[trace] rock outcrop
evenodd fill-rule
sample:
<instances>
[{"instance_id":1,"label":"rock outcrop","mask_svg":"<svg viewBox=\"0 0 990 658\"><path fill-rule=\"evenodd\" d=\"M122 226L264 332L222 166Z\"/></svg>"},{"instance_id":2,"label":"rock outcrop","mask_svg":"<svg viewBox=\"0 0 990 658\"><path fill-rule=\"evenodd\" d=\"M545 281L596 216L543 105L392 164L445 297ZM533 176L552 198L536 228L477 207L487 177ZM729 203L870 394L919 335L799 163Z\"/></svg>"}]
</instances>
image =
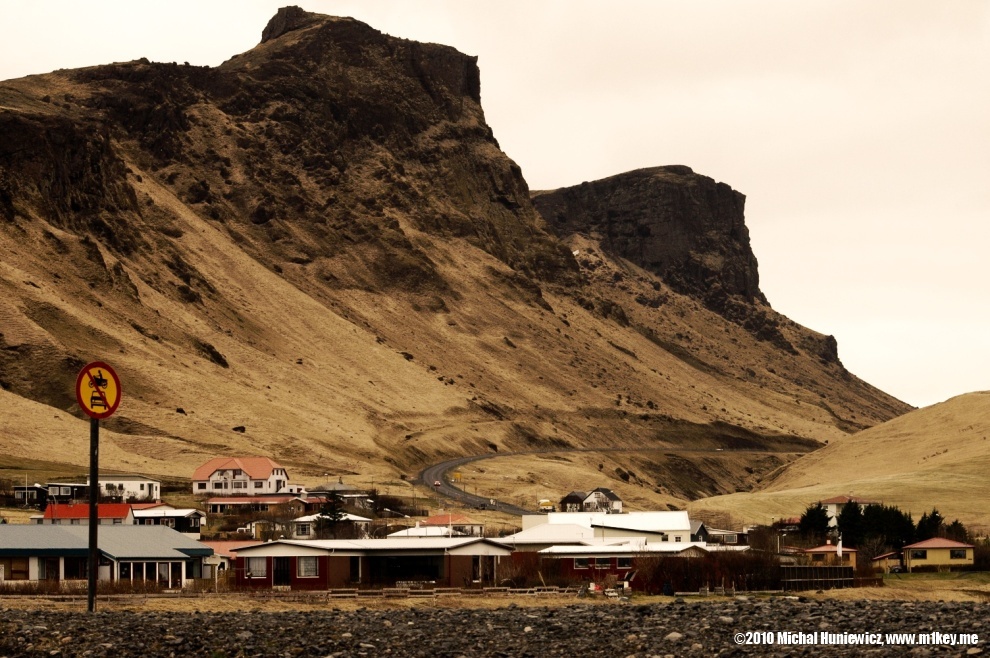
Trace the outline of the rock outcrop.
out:
<instances>
[{"instance_id":1,"label":"rock outcrop","mask_svg":"<svg viewBox=\"0 0 990 658\"><path fill-rule=\"evenodd\" d=\"M738 298L747 302L767 302L760 289L757 260L750 247L749 235L744 219L745 196L725 184L695 173L687 166L667 166L632 171L596 181L534 195L534 205L560 236L576 233L598 234L603 248L656 274L675 290L702 300L708 307L724 315L729 314L730 299Z\"/></svg>"}]
</instances>

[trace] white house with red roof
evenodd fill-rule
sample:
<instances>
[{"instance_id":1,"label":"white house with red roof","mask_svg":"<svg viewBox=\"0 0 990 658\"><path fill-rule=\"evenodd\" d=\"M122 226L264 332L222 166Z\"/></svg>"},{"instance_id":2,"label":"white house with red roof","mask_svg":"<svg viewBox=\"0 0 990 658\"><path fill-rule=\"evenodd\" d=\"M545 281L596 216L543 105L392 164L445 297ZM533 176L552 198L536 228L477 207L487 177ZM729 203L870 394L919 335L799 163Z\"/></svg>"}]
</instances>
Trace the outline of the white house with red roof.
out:
<instances>
[{"instance_id":1,"label":"white house with red roof","mask_svg":"<svg viewBox=\"0 0 990 658\"><path fill-rule=\"evenodd\" d=\"M456 513L443 513L429 517L422 522L422 527L438 527L447 528L455 533L465 536L472 536L481 537L484 533L484 524L479 523L464 515Z\"/></svg>"},{"instance_id":2,"label":"white house with red roof","mask_svg":"<svg viewBox=\"0 0 990 658\"><path fill-rule=\"evenodd\" d=\"M30 517L34 523L44 525L89 525L89 503L69 504L60 504L54 503L47 506L44 515L37 515ZM97 507L97 516L100 525L135 525L135 519L130 503L99 503Z\"/></svg>"},{"instance_id":3,"label":"white house with red roof","mask_svg":"<svg viewBox=\"0 0 990 658\"><path fill-rule=\"evenodd\" d=\"M289 477L285 469L272 459L265 457L216 457L196 469L192 477L192 490L194 494L215 495L250 495L287 493L289 488Z\"/></svg>"},{"instance_id":4,"label":"white house with red roof","mask_svg":"<svg viewBox=\"0 0 990 658\"><path fill-rule=\"evenodd\" d=\"M880 501L869 500L848 495L841 495L819 501L825 509L829 518L829 527L838 527L837 519L845 506L851 503L855 503L862 507L875 504L881 504Z\"/></svg>"}]
</instances>

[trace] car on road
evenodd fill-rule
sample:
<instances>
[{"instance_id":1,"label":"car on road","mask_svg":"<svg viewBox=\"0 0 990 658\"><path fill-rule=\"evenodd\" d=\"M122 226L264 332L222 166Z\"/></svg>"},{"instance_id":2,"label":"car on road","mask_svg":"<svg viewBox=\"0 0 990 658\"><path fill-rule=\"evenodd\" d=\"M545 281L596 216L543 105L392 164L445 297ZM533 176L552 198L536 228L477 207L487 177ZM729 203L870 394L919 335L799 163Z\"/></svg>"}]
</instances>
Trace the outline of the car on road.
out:
<instances>
[{"instance_id":1,"label":"car on road","mask_svg":"<svg viewBox=\"0 0 990 658\"><path fill-rule=\"evenodd\" d=\"M435 480L433 484L434 487L440 487L442 484L443 483L439 480Z\"/></svg>"}]
</instances>

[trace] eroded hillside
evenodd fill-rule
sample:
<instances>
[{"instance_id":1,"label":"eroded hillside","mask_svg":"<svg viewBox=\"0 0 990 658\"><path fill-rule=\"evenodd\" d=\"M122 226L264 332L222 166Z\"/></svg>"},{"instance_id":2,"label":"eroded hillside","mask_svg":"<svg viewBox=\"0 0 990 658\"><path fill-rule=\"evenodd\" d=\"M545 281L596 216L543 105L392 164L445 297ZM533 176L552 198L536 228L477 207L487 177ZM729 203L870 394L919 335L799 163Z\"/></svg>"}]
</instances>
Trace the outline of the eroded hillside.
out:
<instances>
[{"instance_id":1,"label":"eroded hillside","mask_svg":"<svg viewBox=\"0 0 990 658\"><path fill-rule=\"evenodd\" d=\"M184 477L211 455L249 452L276 456L303 482L331 473L396 480L444 457L492 452L610 447L680 449L717 459L716 449L755 449L752 459L739 452L716 477L680 483L684 463L657 457L633 484L613 470L598 476L671 501L747 488L769 470L822 443L905 412L908 407L861 382L821 349L827 339L774 314L759 294L736 300L750 316L772 319L775 340L712 305L703 276L644 269L587 226L557 235L532 205L521 171L499 148L480 106L480 75L474 59L447 47L395 39L354 20L321 16L288 7L271 20L258 47L215 68L135 61L0 82L0 397L7 412L0 421L0 442L8 455L84 465L88 435L75 407L72 385L80 365L95 358L111 362L123 378L124 402L105 428L101 454L105 467Z\"/></svg>"}]
</instances>

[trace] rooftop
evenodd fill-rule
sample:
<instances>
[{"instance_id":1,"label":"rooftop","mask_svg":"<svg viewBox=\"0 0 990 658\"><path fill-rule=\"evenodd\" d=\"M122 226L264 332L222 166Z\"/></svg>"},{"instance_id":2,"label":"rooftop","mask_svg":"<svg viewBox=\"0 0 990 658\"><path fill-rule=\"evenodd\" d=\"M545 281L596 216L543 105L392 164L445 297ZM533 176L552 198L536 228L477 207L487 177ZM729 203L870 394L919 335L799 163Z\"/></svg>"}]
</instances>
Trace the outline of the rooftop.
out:
<instances>
[{"instance_id":1,"label":"rooftop","mask_svg":"<svg viewBox=\"0 0 990 658\"><path fill-rule=\"evenodd\" d=\"M216 457L197 468L192 477L194 481L208 480L212 474L219 470L233 470L240 469L252 479L266 479L270 477L275 469L283 469L281 465L268 457Z\"/></svg>"}]
</instances>

